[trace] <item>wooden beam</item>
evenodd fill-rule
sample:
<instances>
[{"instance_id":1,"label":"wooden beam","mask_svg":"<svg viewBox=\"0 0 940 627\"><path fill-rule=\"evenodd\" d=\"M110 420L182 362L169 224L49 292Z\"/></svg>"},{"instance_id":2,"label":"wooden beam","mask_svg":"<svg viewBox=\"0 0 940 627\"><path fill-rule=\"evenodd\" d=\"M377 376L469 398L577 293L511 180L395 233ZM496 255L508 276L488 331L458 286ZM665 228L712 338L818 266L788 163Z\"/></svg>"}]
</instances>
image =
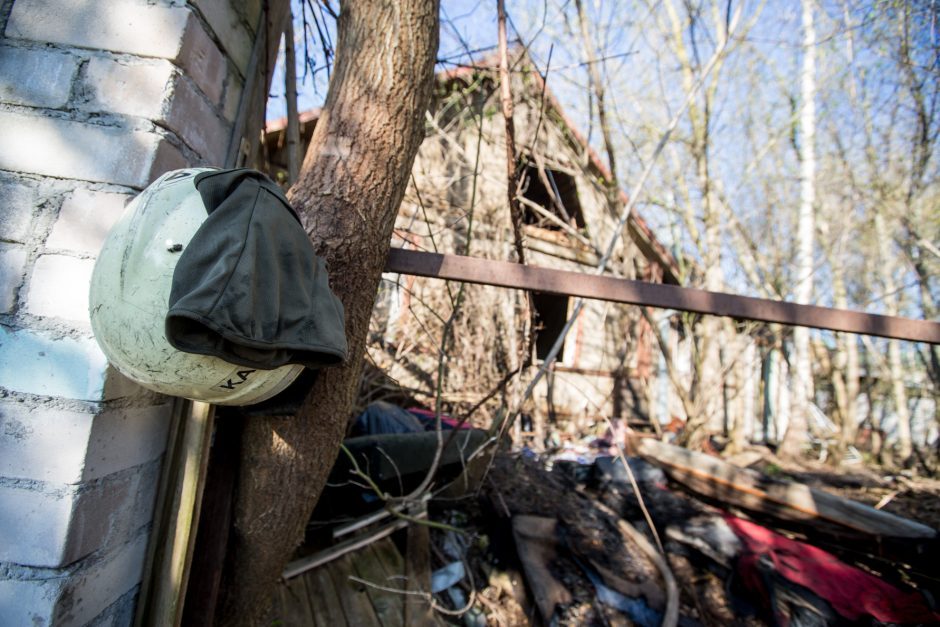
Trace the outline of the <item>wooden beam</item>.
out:
<instances>
[{"instance_id":1,"label":"wooden beam","mask_svg":"<svg viewBox=\"0 0 940 627\"><path fill-rule=\"evenodd\" d=\"M154 548L146 573L151 581L145 581L148 595L139 602L135 624L141 626L175 627L180 625L195 541L195 531L198 527L214 416L214 406L200 402L180 401L181 420L166 454L161 485L167 492L160 497L159 509L155 514L155 527L151 541Z\"/></svg>"},{"instance_id":2,"label":"wooden beam","mask_svg":"<svg viewBox=\"0 0 940 627\"><path fill-rule=\"evenodd\" d=\"M392 248L389 253L385 271L426 277L513 288L719 316L861 334L936 344L940 344L940 323L764 299L676 286L523 265L514 263L454 255L447 255Z\"/></svg>"}]
</instances>

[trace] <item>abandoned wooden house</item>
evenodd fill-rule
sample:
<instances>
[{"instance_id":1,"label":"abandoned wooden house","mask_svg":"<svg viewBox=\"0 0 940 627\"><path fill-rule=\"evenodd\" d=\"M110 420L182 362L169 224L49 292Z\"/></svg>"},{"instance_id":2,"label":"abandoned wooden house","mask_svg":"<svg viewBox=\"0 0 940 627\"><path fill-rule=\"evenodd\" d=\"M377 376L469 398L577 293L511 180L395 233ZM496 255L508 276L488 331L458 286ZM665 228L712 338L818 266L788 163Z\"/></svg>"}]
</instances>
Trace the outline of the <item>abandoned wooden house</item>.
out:
<instances>
[{"instance_id":1,"label":"abandoned wooden house","mask_svg":"<svg viewBox=\"0 0 940 627\"><path fill-rule=\"evenodd\" d=\"M426 117L427 134L415 162L411 181L397 217L392 246L502 260L514 259L512 229L507 199L505 133L494 64L486 59L478 65L438 73L434 102ZM369 357L414 400L434 404L440 354L447 355L447 368L440 395L446 409L458 413L473 405L522 363L529 323L527 298L523 292L492 287L455 284L445 291L440 281L386 273L374 309ZM520 154L519 201L524 212L524 245L527 264L583 272L593 271L617 224L616 209L609 200L609 172L563 111L532 66L521 56L513 67L515 139ZM583 431L605 416L649 420L658 351L649 324L635 309L590 300L567 337L549 376L522 411L529 416L536 446L547 436L546 420L562 433L566 429ZM633 214L610 267L615 275L657 282L678 283L676 262L639 215ZM535 317L535 340L531 347L533 364L545 358L571 313L573 297L533 293L530 302ZM269 122L266 131L266 169L276 180L287 183L286 119ZM300 113L302 150L308 145L319 112L315 110ZM484 418L513 397L510 389L482 409ZM457 299L461 299L456 317L448 322ZM450 325L445 346L441 346L444 325ZM617 190L615 202L623 202L624 195Z\"/></svg>"}]
</instances>

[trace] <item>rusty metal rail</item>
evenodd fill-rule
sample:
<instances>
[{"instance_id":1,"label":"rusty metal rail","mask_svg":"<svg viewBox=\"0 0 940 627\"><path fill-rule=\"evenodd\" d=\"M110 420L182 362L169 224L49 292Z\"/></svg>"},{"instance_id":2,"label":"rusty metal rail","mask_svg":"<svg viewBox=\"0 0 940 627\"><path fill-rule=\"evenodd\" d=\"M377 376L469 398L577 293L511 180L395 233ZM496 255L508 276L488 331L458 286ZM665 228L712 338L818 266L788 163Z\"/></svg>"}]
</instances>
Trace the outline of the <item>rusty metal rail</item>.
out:
<instances>
[{"instance_id":1,"label":"rusty metal rail","mask_svg":"<svg viewBox=\"0 0 940 627\"><path fill-rule=\"evenodd\" d=\"M940 323L936 322L792 303L619 278L522 265L515 263L392 248L384 269L389 272L564 295L734 318L869 335L935 344L940 344Z\"/></svg>"}]
</instances>

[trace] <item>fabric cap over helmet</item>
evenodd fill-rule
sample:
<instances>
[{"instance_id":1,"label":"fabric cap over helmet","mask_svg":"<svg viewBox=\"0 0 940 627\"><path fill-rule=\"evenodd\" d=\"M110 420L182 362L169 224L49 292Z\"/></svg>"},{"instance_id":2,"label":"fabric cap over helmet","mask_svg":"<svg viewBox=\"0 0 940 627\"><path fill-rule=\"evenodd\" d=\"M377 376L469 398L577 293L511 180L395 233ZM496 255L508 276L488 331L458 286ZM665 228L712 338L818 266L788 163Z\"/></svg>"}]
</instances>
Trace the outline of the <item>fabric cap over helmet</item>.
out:
<instances>
[{"instance_id":1,"label":"fabric cap over helmet","mask_svg":"<svg viewBox=\"0 0 940 627\"><path fill-rule=\"evenodd\" d=\"M277 188L262 174L242 169L228 196L246 182L255 187L254 194L242 195L243 212L253 217L239 221L232 211L210 225L211 213L197 184L200 176L213 177L234 171L194 168L166 173L134 199L107 237L93 272L90 294L91 323L97 340L107 358L121 373L149 389L166 394L224 405L250 405L271 398L289 385L305 366L342 362L346 353L342 308L331 292L306 288L306 292L327 298L331 314L327 323L334 341L320 357L314 356L289 333L286 347L277 343L285 337L269 320L278 318L278 290L297 291L296 284L309 286L318 272L323 272L319 285L325 285L325 270L282 195L262 190L261 183ZM169 316L172 290L176 302L209 302L205 286L210 283L220 290L211 300L216 307L201 309L206 318L198 320L168 341L168 332L173 325ZM267 322L255 329L236 329L234 333L216 321L225 319L231 297L237 293L241 315L251 317L250 302L263 302ZM278 258L282 240L303 253L290 270L290 276L265 276L251 272L252 265L271 268L270 258ZM207 279L227 274L226 280L212 282ZM264 245L258 245L257 232L263 232ZM194 290L202 296L186 299ZM284 234L285 225L297 227ZM233 256L232 245L242 250ZM299 247L300 236L308 248ZM288 279L298 284L276 283ZM219 229L229 236L218 238ZM228 285L237 292L225 292ZM195 265L184 262L195 258Z\"/></svg>"}]
</instances>

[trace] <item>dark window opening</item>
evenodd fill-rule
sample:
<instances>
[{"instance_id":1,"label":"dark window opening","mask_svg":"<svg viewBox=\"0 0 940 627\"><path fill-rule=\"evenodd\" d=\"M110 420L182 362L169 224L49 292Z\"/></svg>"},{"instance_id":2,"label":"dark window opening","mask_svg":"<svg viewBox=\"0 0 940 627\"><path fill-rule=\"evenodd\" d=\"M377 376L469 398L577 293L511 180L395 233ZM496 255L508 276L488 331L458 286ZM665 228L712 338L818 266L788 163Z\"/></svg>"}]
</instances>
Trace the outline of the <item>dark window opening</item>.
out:
<instances>
[{"instance_id":1,"label":"dark window opening","mask_svg":"<svg viewBox=\"0 0 940 627\"><path fill-rule=\"evenodd\" d=\"M535 311L536 337L536 355L538 359L543 360L547 357L553 345L566 323L568 312L569 297L558 295L537 292L533 292L531 299L532 305ZM564 352L563 345L556 358L561 360Z\"/></svg>"},{"instance_id":2,"label":"dark window opening","mask_svg":"<svg viewBox=\"0 0 940 627\"><path fill-rule=\"evenodd\" d=\"M546 182L540 175L536 166L527 166L525 170L526 181L523 197L532 203L540 206L563 222L577 229L582 229L585 225L574 177L563 172L546 169L544 170ZM526 203L523 203L525 224L557 231L563 230L561 226L542 215ZM553 196L560 201L556 204L553 200Z\"/></svg>"}]
</instances>

